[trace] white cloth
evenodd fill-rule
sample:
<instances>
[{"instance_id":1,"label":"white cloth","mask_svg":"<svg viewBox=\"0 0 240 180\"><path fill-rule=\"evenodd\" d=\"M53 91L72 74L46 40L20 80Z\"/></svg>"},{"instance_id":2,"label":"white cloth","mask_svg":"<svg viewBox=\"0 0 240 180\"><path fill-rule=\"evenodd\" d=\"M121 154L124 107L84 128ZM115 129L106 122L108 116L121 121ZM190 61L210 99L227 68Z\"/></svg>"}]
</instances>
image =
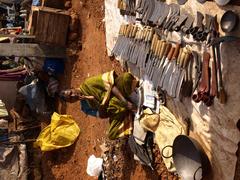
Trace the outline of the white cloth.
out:
<instances>
[{"instance_id":1,"label":"white cloth","mask_svg":"<svg viewBox=\"0 0 240 180\"><path fill-rule=\"evenodd\" d=\"M4 117L8 116L8 112L6 108L4 102L3 104L2 100L0 100L0 118L3 117Z\"/></svg>"},{"instance_id":2,"label":"white cloth","mask_svg":"<svg viewBox=\"0 0 240 180\"><path fill-rule=\"evenodd\" d=\"M88 160L87 169L87 174L91 176L99 176L102 170L103 159L101 158L97 158L93 155L91 155Z\"/></svg>"},{"instance_id":3,"label":"white cloth","mask_svg":"<svg viewBox=\"0 0 240 180\"><path fill-rule=\"evenodd\" d=\"M161 153L164 153L165 156L167 157L171 155L172 155L172 150L171 148L167 148L162 152L163 148L169 145L172 146L175 138L179 135L184 134L186 134L182 124L180 124L173 114L164 106L160 106L160 121L156 131L155 132L155 140L157 144L159 147ZM173 158L164 158L163 156L163 160L167 168L170 172L172 172L176 171L176 169L173 162Z\"/></svg>"}]
</instances>

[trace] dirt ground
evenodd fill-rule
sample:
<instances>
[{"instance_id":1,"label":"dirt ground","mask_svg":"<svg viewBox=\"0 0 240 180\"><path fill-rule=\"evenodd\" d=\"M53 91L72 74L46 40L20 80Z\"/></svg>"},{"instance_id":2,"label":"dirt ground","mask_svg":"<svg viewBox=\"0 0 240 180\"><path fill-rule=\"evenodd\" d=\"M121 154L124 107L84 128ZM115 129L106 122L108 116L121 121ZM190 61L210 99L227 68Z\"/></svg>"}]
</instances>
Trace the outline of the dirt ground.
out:
<instances>
[{"instance_id":1,"label":"dirt ground","mask_svg":"<svg viewBox=\"0 0 240 180\"><path fill-rule=\"evenodd\" d=\"M100 145L106 142L112 146L111 156L116 156L117 160L113 166L109 167L113 177L108 177L108 179L130 179L134 180L155 179L170 179L166 177L170 175L162 165L160 156L156 158L157 163L156 166L160 172L150 170L150 168L141 165L133 160L133 155L130 151L124 139L120 148L116 148L120 141L110 141L106 139L106 131L109 121L88 116L81 112L79 103L75 103L73 104L60 104L59 111L62 114L71 114L78 124L81 130L80 135L75 144L68 148L50 152L43 154L42 159L42 171L44 180L62 179L67 180L97 179L90 176L86 172L88 157L93 154L98 157L100 157L101 153ZM80 20L78 32L79 38L73 42L69 41L69 57L66 63L65 73L61 80L62 88L77 87L83 82L85 78L105 72L114 69L119 73L121 70L120 65L115 60L111 60L107 55L105 41L105 29L103 21L104 15L104 0L72 0L72 7L70 11L76 13Z\"/></svg>"},{"instance_id":2,"label":"dirt ground","mask_svg":"<svg viewBox=\"0 0 240 180\"><path fill-rule=\"evenodd\" d=\"M74 87L78 87L83 80L87 77L105 72L114 69L118 72L121 70L120 65L115 61L110 59L107 55L105 41L104 25L103 21L104 13L104 0L84 0L86 1L72 0L72 11L75 11L79 16L80 21L79 36L79 40L68 44L71 48L70 56L66 63L66 67L65 74L62 80L62 88ZM95 179L87 175L86 170L88 157L93 154L99 157L101 154L101 150L99 146L105 140L108 121L87 116L81 112L79 103L75 103L73 104L61 105L60 110L62 114L68 114L72 115L78 124L81 130L80 136L74 145L68 148L47 153L43 155L42 170L43 168L43 179L47 180L58 179L65 179L80 180ZM152 172L149 168L144 168L133 161L131 153L126 153L126 159L122 159L120 167L114 167L121 170L119 177L121 176L121 179L158 179L157 175Z\"/></svg>"}]
</instances>

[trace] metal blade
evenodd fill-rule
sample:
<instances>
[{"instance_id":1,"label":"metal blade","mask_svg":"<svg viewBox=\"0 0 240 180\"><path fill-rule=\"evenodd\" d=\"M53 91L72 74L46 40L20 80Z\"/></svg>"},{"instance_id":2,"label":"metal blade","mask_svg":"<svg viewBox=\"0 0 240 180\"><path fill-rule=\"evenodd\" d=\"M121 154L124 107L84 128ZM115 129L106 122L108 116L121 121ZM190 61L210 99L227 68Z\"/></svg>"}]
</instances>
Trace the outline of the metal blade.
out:
<instances>
[{"instance_id":1,"label":"metal blade","mask_svg":"<svg viewBox=\"0 0 240 180\"><path fill-rule=\"evenodd\" d=\"M176 97L179 101L180 97L180 94L183 81L186 71L184 68L180 73L180 76L179 77L177 86L176 91Z\"/></svg>"},{"instance_id":2,"label":"metal blade","mask_svg":"<svg viewBox=\"0 0 240 180\"><path fill-rule=\"evenodd\" d=\"M170 78L173 72L174 65L175 63L174 62L170 62L168 65L168 67L166 69L163 82L162 88L163 90L167 90L168 85L170 81Z\"/></svg>"}]
</instances>

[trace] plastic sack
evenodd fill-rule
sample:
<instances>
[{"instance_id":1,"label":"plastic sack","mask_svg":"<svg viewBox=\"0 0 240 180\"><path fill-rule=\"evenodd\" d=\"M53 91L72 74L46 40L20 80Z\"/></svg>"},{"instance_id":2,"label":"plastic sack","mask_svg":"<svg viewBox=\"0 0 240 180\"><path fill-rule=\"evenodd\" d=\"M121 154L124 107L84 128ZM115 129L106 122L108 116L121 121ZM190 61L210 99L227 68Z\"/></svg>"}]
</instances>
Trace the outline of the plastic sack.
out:
<instances>
[{"instance_id":1,"label":"plastic sack","mask_svg":"<svg viewBox=\"0 0 240 180\"><path fill-rule=\"evenodd\" d=\"M88 160L87 169L87 174L91 176L99 176L102 170L103 159L101 158L97 158L93 155L91 155Z\"/></svg>"},{"instance_id":2,"label":"plastic sack","mask_svg":"<svg viewBox=\"0 0 240 180\"><path fill-rule=\"evenodd\" d=\"M46 106L45 97L44 89L39 82L38 79L34 79L31 83L21 87L19 90L19 94L20 92L26 99L26 101L32 111L36 111L38 113L42 113L46 111L47 110Z\"/></svg>"},{"instance_id":3,"label":"plastic sack","mask_svg":"<svg viewBox=\"0 0 240 180\"><path fill-rule=\"evenodd\" d=\"M58 113L54 112L51 118L51 123L47 127L42 130L39 136L34 144L35 147L40 147L42 152L43 151L49 151L65 147L67 147L73 144L78 136L80 132L80 129L76 123L70 115L59 115Z\"/></svg>"},{"instance_id":4,"label":"plastic sack","mask_svg":"<svg viewBox=\"0 0 240 180\"><path fill-rule=\"evenodd\" d=\"M5 117L9 116L8 115L8 112L6 108L5 104L0 98L0 118Z\"/></svg>"}]
</instances>

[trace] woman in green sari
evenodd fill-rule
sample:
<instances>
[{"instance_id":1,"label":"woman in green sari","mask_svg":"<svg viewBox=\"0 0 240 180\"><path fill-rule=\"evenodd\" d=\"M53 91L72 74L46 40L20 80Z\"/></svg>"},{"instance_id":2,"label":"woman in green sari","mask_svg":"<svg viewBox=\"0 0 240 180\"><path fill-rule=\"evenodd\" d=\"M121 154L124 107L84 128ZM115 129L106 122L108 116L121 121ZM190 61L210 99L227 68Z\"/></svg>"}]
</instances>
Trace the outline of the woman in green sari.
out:
<instances>
[{"instance_id":1,"label":"woman in green sari","mask_svg":"<svg viewBox=\"0 0 240 180\"><path fill-rule=\"evenodd\" d=\"M109 118L110 126L108 131L108 135L110 139L115 139L122 136L130 134L132 129L130 125L131 125L131 121L127 120L128 115L132 112L136 110L133 104L129 101L129 97L138 85L138 81L132 74L128 73L124 73L119 76L116 75L114 71L111 71L100 75L88 78L81 84L79 88L65 90L60 92L60 96L64 99L69 102L75 102L80 100L81 104L81 110L89 115L98 116L101 118Z\"/></svg>"}]
</instances>

